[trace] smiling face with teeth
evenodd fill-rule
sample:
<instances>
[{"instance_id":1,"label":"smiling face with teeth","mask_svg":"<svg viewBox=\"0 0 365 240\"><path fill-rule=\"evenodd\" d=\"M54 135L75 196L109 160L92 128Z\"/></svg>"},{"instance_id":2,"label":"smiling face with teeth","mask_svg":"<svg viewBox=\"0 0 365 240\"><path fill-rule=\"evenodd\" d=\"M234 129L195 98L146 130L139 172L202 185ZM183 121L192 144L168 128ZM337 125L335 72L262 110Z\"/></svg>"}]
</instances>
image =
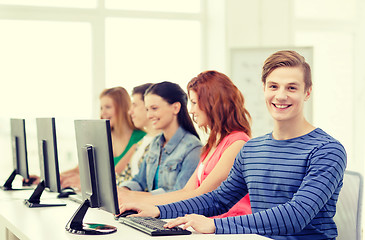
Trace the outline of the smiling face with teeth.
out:
<instances>
[{"instance_id":1,"label":"smiling face with teeth","mask_svg":"<svg viewBox=\"0 0 365 240\"><path fill-rule=\"evenodd\" d=\"M181 104L177 102L170 104L161 97L155 94L146 94L145 97L145 105L147 112L147 118L152 122L152 126L157 130L161 130L164 132L174 129L173 132L179 127L177 116L180 110Z\"/></svg>"},{"instance_id":2,"label":"smiling face with teeth","mask_svg":"<svg viewBox=\"0 0 365 240\"><path fill-rule=\"evenodd\" d=\"M304 120L303 110L304 102L310 98L311 88L306 89L304 79L304 74L302 68L298 67L279 67L274 70L268 75L264 84L264 91L265 101L269 112L273 118L278 123L295 124Z\"/></svg>"}]
</instances>

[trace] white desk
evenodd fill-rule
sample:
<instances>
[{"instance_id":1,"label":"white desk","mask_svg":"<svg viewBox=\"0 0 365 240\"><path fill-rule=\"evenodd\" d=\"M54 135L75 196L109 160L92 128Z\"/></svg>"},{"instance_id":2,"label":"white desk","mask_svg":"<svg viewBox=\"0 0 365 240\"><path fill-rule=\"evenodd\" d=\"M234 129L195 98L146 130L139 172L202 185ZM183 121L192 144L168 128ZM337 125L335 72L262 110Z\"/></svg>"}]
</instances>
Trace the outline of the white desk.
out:
<instances>
[{"instance_id":1,"label":"white desk","mask_svg":"<svg viewBox=\"0 0 365 240\"><path fill-rule=\"evenodd\" d=\"M117 227L118 229L116 233L105 235L99 235L95 236L89 235L77 235L69 233L65 229L65 225L80 205L75 202L68 200L64 200L56 199L56 193L44 192L41 199L45 199L40 203L50 201L50 202L63 201L68 205L63 207L29 208L23 204L23 200L31 195L32 191L4 191L0 190L0 239L45 240L90 239L129 239L154 239L158 240L163 239L197 239L201 240L210 239L228 239L233 237L236 239L264 240L269 239L258 235L228 235L200 234L191 229L193 233L187 236L152 237L146 234L132 228L119 223L115 221L112 214L98 209L89 209L85 216L84 222L109 224Z\"/></svg>"}]
</instances>

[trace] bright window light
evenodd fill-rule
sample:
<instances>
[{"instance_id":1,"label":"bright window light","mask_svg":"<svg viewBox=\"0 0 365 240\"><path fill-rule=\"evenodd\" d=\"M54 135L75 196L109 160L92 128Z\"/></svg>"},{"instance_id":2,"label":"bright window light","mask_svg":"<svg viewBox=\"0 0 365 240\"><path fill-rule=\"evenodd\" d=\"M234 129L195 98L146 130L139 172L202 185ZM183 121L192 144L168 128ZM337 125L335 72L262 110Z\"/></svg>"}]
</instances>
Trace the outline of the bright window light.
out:
<instances>
[{"instance_id":1,"label":"bright window light","mask_svg":"<svg viewBox=\"0 0 365 240\"><path fill-rule=\"evenodd\" d=\"M135 86L148 82L152 82L169 81L178 83L185 91L188 80L189 81L200 72L201 57L200 23L195 21L169 20L133 19L121 19L111 18L106 20L106 85L110 87L119 85L124 87L129 91Z\"/></svg>"},{"instance_id":2,"label":"bright window light","mask_svg":"<svg viewBox=\"0 0 365 240\"><path fill-rule=\"evenodd\" d=\"M195 13L200 11L200 0L132 0L134 1L128 0L105 0L105 4L106 8L114 9L133 10L147 11L176 12L186 12Z\"/></svg>"},{"instance_id":3,"label":"bright window light","mask_svg":"<svg viewBox=\"0 0 365 240\"><path fill-rule=\"evenodd\" d=\"M51 0L53 1L47 0L0 0L0 4L16 5L35 6L59 7L65 7L84 8L95 8L97 5L97 0Z\"/></svg>"}]
</instances>

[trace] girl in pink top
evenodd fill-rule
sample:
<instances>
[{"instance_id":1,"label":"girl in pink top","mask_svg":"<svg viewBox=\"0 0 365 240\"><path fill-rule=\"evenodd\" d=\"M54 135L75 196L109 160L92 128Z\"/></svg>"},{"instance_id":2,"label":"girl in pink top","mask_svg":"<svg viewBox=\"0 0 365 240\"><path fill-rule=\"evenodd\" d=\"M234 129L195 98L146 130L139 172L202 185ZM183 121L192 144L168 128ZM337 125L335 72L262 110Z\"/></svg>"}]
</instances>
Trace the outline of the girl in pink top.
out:
<instances>
[{"instance_id":1,"label":"girl in pink top","mask_svg":"<svg viewBox=\"0 0 365 240\"><path fill-rule=\"evenodd\" d=\"M141 197L138 193L127 191L123 192L119 191L119 200L121 204L121 212L131 208L138 211L138 216L151 216L155 205L166 204L191 198L211 191L217 188L227 177L233 165L236 156L245 143L248 141L251 135L250 122L250 116L244 105L244 98L242 94L229 78L225 75L216 71L207 71L201 73L190 81L187 86L189 98L191 102L191 107L190 112L193 116L194 122L207 133L209 132L209 137L205 146L203 147L200 162L194 173L186 184L184 188L180 190L159 195L154 195ZM251 213L251 209L248 195L246 196L226 213L217 217L221 217L242 215Z\"/></svg>"},{"instance_id":2,"label":"girl in pink top","mask_svg":"<svg viewBox=\"0 0 365 240\"><path fill-rule=\"evenodd\" d=\"M196 188L200 187L202 183L209 175L213 170L220 159L222 155L229 146L233 143L237 141L242 140L246 142L250 139L245 132L236 131L231 133L222 140L218 145L213 154L207 161L205 164L202 163L206 157L207 153L201 156L201 160L198 166L198 171L195 178L196 182ZM242 215L251 214L250 200L248 195L245 196L226 213L215 217L224 218L222 217L237 216Z\"/></svg>"}]
</instances>

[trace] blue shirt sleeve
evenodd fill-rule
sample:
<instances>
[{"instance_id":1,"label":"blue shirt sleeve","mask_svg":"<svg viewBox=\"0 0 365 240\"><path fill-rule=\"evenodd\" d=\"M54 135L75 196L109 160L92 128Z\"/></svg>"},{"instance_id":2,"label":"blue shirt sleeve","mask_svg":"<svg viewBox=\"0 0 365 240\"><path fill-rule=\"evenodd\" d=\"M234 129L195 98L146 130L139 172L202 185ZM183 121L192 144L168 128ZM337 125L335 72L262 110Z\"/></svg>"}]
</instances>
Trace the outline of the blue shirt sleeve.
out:
<instances>
[{"instance_id":1,"label":"blue shirt sleeve","mask_svg":"<svg viewBox=\"0 0 365 240\"><path fill-rule=\"evenodd\" d=\"M331 142L315 150L310 157L307 172L298 190L291 199L287 202L265 210L259 211L249 215L215 219L216 233L220 234L245 233L265 235L284 235L298 233L312 221L318 213L339 188L342 183L343 176L346 165L346 157L344 149L339 143ZM170 204L159 206L161 218L174 218L186 214L193 213L202 214L208 216L216 215L224 209L224 203L231 205L234 203L236 198L247 192L242 176L242 171L243 159L241 155L236 161L228 179L215 191L190 199ZM225 194L231 192L230 197Z\"/></svg>"}]
</instances>

